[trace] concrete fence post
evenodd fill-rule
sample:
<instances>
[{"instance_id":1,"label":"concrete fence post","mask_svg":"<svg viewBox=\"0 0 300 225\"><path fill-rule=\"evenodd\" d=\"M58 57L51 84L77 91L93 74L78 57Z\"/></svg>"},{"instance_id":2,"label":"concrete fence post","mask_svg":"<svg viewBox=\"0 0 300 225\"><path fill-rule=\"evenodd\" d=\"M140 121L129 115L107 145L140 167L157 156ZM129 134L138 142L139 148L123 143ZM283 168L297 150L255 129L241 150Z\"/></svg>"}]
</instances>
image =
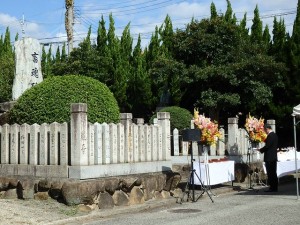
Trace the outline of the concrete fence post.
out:
<instances>
[{"instance_id":1,"label":"concrete fence post","mask_svg":"<svg viewBox=\"0 0 300 225\"><path fill-rule=\"evenodd\" d=\"M163 155L162 153L163 160L170 160L171 158L171 143L170 118L170 113L168 112L159 112L157 113L158 125L162 127L162 149Z\"/></svg>"},{"instance_id":2,"label":"concrete fence post","mask_svg":"<svg viewBox=\"0 0 300 225\"><path fill-rule=\"evenodd\" d=\"M228 118L228 150L230 155L236 155L238 151L238 139L239 135L238 122L238 118Z\"/></svg>"},{"instance_id":3,"label":"concrete fence post","mask_svg":"<svg viewBox=\"0 0 300 225\"><path fill-rule=\"evenodd\" d=\"M276 133L276 121L271 119L272 120L267 120L266 123L267 124L271 126L273 131Z\"/></svg>"},{"instance_id":4,"label":"concrete fence post","mask_svg":"<svg viewBox=\"0 0 300 225\"><path fill-rule=\"evenodd\" d=\"M124 128L124 155L125 163L129 162L133 162L133 142L132 123L132 114L130 113L121 113L120 116L120 123L123 124Z\"/></svg>"},{"instance_id":5,"label":"concrete fence post","mask_svg":"<svg viewBox=\"0 0 300 225\"><path fill-rule=\"evenodd\" d=\"M71 165L74 166L84 165L88 165L88 137L87 139L88 132L87 111L87 104L83 103L73 103L75 104L71 104Z\"/></svg>"}]
</instances>

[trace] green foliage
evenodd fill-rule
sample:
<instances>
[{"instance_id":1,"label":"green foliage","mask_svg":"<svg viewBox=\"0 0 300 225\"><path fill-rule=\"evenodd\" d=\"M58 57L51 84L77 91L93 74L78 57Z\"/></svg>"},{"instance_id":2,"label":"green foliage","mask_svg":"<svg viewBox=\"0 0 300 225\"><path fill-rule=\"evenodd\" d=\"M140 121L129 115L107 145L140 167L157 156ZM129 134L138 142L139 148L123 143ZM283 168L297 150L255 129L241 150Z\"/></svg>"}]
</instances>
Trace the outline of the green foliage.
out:
<instances>
[{"instance_id":1,"label":"green foliage","mask_svg":"<svg viewBox=\"0 0 300 225\"><path fill-rule=\"evenodd\" d=\"M0 102L3 102L11 100L12 94L12 90L14 75L14 62L13 47L11 46L10 37L10 33L9 28L7 28L5 34L4 39L3 39L1 34L0 45L0 96Z\"/></svg>"},{"instance_id":2,"label":"green foliage","mask_svg":"<svg viewBox=\"0 0 300 225\"><path fill-rule=\"evenodd\" d=\"M256 4L256 7L254 11L254 17L252 21L253 23L251 27L251 36L250 36L252 43L261 43L262 39L263 31L263 27L261 19L260 19L258 6Z\"/></svg>"},{"instance_id":3,"label":"green foliage","mask_svg":"<svg viewBox=\"0 0 300 225\"><path fill-rule=\"evenodd\" d=\"M168 112L170 113L170 117L171 129L172 130L176 128L180 131L187 128L190 128L191 124L191 120L193 119L193 116L190 111L187 110L187 109L176 106L169 106L171 107L166 107L159 110L159 112ZM153 122L153 119L156 118L156 114L151 117L150 122Z\"/></svg>"},{"instance_id":4,"label":"green foliage","mask_svg":"<svg viewBox=\"0 0 300 225\"><path fill-rule=\"evenodd\" d=\"M31 124L35 123L39 124L56 122L61 123L70 121L70 109L71 103L87 103L88 109L88 121L93 123L97 122L101 123L105 122L108 123L113 122L115 123L119 121L119 109L116 101L113 95L107 87L107 86L94 79L83 76L67 75L69 76L59 76L48 78L41 83L24 92L10 112L10 123L16 123L21 124L26 123Z\"/></svg>"},{"instance_id":5,"label":"green foliage","mask_svg":"<svg viewBox=\"0 0 300 225\"><path fill-rule=\"evenodd\" d=\"M12 96L12 90L14 75L14 61L13 57L5 56L0 56L0 98L0 102L5 102L11 100Z\"/></svg>"}]
</instances>

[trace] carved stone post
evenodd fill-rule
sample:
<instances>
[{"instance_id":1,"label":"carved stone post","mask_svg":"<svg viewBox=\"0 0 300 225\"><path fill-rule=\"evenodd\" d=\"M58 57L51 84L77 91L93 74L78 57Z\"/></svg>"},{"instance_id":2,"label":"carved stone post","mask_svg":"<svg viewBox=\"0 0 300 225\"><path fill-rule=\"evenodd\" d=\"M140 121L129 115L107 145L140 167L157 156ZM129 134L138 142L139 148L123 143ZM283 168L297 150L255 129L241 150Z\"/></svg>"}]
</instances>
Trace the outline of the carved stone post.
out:
<instances>
[{"instance_id":1,"label":"carved stone post","mask_svg":"<svg viewBox=\"0 0 300 225\"><path fill-rule=\"evenodd\" d=\"M87 113L87 104L83 103L77 103L71 105L71 165L73 166L84 165L88 165L88 140L87 136L88 132Z\"/></svg>"}]
</instances>

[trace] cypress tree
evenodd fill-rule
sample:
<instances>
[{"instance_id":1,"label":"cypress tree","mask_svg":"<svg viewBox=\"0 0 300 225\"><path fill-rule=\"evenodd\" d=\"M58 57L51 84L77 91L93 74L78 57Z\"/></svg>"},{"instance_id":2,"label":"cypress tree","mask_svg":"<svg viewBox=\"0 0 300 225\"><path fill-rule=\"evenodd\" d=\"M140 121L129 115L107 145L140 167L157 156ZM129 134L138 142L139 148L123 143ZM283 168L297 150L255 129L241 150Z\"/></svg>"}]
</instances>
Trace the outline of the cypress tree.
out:
<instances>
[{"instance_id":1,"label":"cypress tree","mask_svg":"<svg viewBox=\"0 0 300 225\"><path fill-rule=\"evenodd\" d=\"M54 61L56 62L56 63L61 61L60 50L59 46L58 45L57 49Z\"/></svg>"},{"instance_id":2,"label":"cypress tree","mask_svg":"<svg viewBox=\"0 0 300 225\"><path fill-rule=\"evenodd\" d=\"M146 58L147 65L147 69L150 69L152 65L152 64L158 57L160 53L160 48L159 33L157 25L155 28L155 32L156 33L152 34L150 42L148 48Z\"/></svg>"},{"instance_id":3,"label":"cypress tree","mask_svg":"<svg viewBox=\"0 0 300 225\"><path fill-rule=\"evenodd\" d=\"M210 19L213 20L217 18L218 16L215 4L212 2L210 8L211 15Z\"/></svg>"},{"instance_id":4,"label":"cypress tree","mask_svg":"<svg viewBox=\"0 0 300 225\"><path fill-rule=\"evenodd\" d=\"M144 117L151 114L152 98L151 85L151 81L149 75L146 69L145 58L141 48L141 38L139 34L136 46L134 48L132 58L132 72L129 78L127 93L129 105L129 110L133 113L135 117Z\"/></svg>"},{"instance_id":5,"label":"cypress tree","mask_svg":"<svg viewBox=\"0 0 300 225\"><path fill-rule=\"evenodd\" d=\"M169 55L173 50L173 41L174 35L173 28L171 20L171 18L167 15L165 19L163 24L161 26L159 30L159 34L161 39L161 43L162 53L166 55Z\"/></svg>"},{"instance_id":6,"label":"cypress tree","mask_svg":"<svg viewBox=\"0 0 300 225\"><path fill-rule=\"evenodd\" d=\"M66 62L67 58L66 46L65 41L62 48L61 59L61 61L64 62Z\"/></svg>"},{"instance_id":7,"label":"cypress tree","mask_svg":"<svg viewBox=\"0 0 300 225\"><path fill-rule=\"evenodd\" d=\"M252 21L253 23L251 27L251 32L250 39L252 43L255 43L260 44L262 41L263 28L262 27L262 22L259 15L259 10L257 4L256 7L254 11L254 17Z\"/></svg>"},{"instance_id":8,"label":"cypress tree","mask_svg":"<svg viewBox=\"0 0 300 225\"><path fill-rule=\"evenodd\" d=\"M97 50L100 56L105 56L106 52L107 44L107 35L106 33L105 22L102 14L101 21L99 21L99 24L97 32Z\"/></svg>"},{"instance_id":9,"label":"cypress tree","mask_svg":"<svg viewBox=\"0 0 300 225\"><path fill-rule=\"evenodd\" d=\"M271 45L271 37L268 25L266 25L263 33L262 39L263 43L265 46L267 50L269 50Z\"/></svg>"},{"instance_id":10,"label":"cypress tree","mask_svg":"<svg viewBox=\"0 0 300 225\"><path fill-rule=\"evenodd\" d=\"M41 61L41 65L43 76L44 77L46 76L47 70L46 72L47 64L47 55L44 44L42 47L42 54Z\"/></svg>"},{"instance_id":11,"label":"cypress tree","mask_svg":"<svg viewBox=\"0 0 300 225\"><path fill-rule=\"evenodd\" d=\"M240 28L241 36L244 38L248 38L249 36L249 28L246 27L247 23L247 13L245 13L242 20L241 21L239 26Z\"/></svg>"},{"instance_id":12,"label":"cypress tree","mask_svg":"<svg viewBox=\"0 0 300 225\"><path fill-rule=\"evenodd\" d=\"M225 13L225 18L224 16L225 21L230 22L232 22L233 18L232 16L233 12L231 4L229 0L226 0L227 4L227 9Z\"/></svg>"},{"instance_id":13,"label":"cypress tree","mask_svg":"<svg viewBox=\"0 0 300 225\"><path fill-rule=\"evenodd\" d=\"M276 18L277 17L274 17L273 26L273 42L271 48L271 52L272 54L278 62L279 61L286 62L286 55L285 51L286 51L287 38L286 33L286 29L284 24L284 20L282 19L278 22Z\"/></svg>"}]
</instances>

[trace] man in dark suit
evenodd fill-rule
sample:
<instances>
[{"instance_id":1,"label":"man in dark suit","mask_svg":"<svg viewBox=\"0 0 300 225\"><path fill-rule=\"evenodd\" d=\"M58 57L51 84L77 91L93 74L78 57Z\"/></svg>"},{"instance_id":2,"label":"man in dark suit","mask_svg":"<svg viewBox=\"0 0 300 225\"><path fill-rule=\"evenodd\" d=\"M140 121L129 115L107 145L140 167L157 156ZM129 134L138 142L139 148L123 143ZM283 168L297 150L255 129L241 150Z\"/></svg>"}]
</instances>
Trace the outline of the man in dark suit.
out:
<instances>
[{"instance_id":1,"label":"man in dark suit","mask_svg":"<svg viewBox=\"0 0 300 225\"><path fill-rule=\"evenodd\" d=\"M265 146L259 149L260 153L264 153L264 159L267 175L268 176L269 190L264 191L267 192L276 192L278 191L278 187L277 166L277 156L278 138L277 134L273 131L271 126L267 124L264 128L267 134L267 137L265 142Z\"/></svg>"}]
</instances>

